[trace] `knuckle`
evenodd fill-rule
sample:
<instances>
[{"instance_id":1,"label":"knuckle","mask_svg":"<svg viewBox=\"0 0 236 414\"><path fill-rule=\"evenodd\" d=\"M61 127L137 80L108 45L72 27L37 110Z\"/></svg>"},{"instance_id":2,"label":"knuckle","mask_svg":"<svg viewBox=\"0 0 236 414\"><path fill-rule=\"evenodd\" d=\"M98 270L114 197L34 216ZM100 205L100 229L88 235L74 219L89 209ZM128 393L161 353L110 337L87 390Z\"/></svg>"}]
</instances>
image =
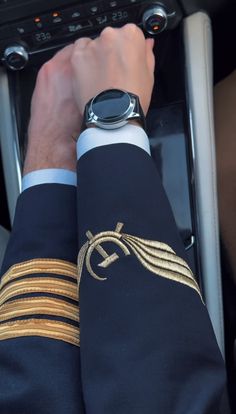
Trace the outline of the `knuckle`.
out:
<instances>
[{"instance_id":1,"label":"knuckle","mask_svg":"<svg viewBox=\"0 0 236 414\"><path fill-rule=\"evenodd\" d=\"M107 27L102 31L100 36L102 37L100 38L108 38L113 37L116 32L115 29L109 26Z\"/></svg>"},{"instance_id":2,"label":"knuckle","mask_svg":"<svg viewBox=\"0 0 236 414\"><path fill-rule=\"evenodd\" d=\"M80 39L76 41L74 45L74 48L71 55L71 62L73 63L81 54L83 52L82 43L81 39Z\"/></svg>"},{"instance_id":3,"label":"knuckle","mask_svg":"<svg viewBox=\"0 0 236 414\"><path fill-rule=\"evenodd\" d=\"M71 61L72 63L78 60L79 59L83 58L85 53L91 48L91 39L85 38L81 38L77 40L76 41L73 46L73 49L71 55Z\"/></svg>"},{"instance_id":4,"label":"knuckle","mask_svg":"<svg viewBox=\"0 0 236 414\"><path fill-rule=\"evenodd\" d=\"M72 57L76 54L81 52L83 43L85 43L81 40L83 39L78 39L74 44L74 48L72 53Z\"/></svg>"},{"instance_id":5,"label":"knuckle","mask_svg":"<svg viewBox=\"0 0 236 414\"><path fill-rule=\"evenodd\" d=\"M44 63L41 67L39 71L38 76L40 78L44 77L50 74L52 70L53 64L53 59L50 60Z\"/></svg>"},{"instance_id":6,"label":"knuckle","mask_svg":"<svg viewBox=\"0 0 236 414\"><path fill-rule=\"evenodd\" d=\"M62 63L66 61L71 54L73 50L73 45L71 44L61 49L55 54L54 58L56 59L57 63Z\"/></svg>"},{"instance_id":7,"label":"knuckle","mask_svg":"<svg viewBox=\"0 0 236 414\"><path fill-rule=\"evenodd\" d=\"M129 23L127 24L122 28L126 31L134 33L138 32L140 30L137 25L136 25L133 23Z\"/></svg>"},{"instance_id":8,"label":"knuckle","mask_svg":"<svg viewBox=\"0 0 236 414\"><path fill-rule=\"evenodd\" d=\"M84 42L84 38L80 38L76 40L74 44L75 49L76 48L80 48Z\"/></svg>"},{"instance_id":9,"label":"knuckle","mask_svg":"<svg viewBox=\"0 0 236 414\"><path fill-rule=\"evenodd\" d=\"M134 36L138 37L142 37L144 38L143 32L142 31L138 26L133 23L127 23L123 28L123 29L127 35L134 37Z\"/></svg>"}]
</instances>

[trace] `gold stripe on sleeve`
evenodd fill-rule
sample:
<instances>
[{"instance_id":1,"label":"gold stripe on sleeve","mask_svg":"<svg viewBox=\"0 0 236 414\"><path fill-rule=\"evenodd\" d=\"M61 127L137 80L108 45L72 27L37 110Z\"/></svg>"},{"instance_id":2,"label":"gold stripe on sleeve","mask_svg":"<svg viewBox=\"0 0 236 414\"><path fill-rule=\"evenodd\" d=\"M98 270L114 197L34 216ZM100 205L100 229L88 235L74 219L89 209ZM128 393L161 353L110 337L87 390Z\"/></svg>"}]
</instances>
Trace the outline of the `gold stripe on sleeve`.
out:
<instances>
[{"instance_id":1,"label":"gold stripe on sleeve","mask_svg":"<svg viewBox=\"0 0 236 414\"><path fill-rule=\"evenodd\" d=\"M63 317L79 323L79 311L78 307L62 300L56 298L42 297L29 297L27 298L19 299L8 302L2 305L0 315L0 322L3 322L13 318L34 315L46 315Z\"/></svg>"},{"instance_id":2,"label":"gold stripe on sleeve","mask_svg":"<svg viewBox=\"0 0 236 414\"><path fill-rule=\"evenodd\" d=\"M6 272L2 279L0 289L0 340L15 338L25 336L40 336L64 341L74 345L79 346L79 335L80 337L79 322L78 289L77 282L77 269L76 265L61 260L47 259L36 259L14 265Z\"/></svg>"},{"instance_id":3,"label":"gold stripe on sleeve","mask_svg":"<svg viewBox=\"0 0 236 414\"><path fill-rule=\"evenodd\" d=\"M46 259L34 259L14 265L3 275L1 282L0 289L7 283L19 277L28 275L33 274L55 274L64 276L68 276L77 281L77 267L75 264L67 262L62 260Z\"/></svg>"},{"instance_id":4,"label":"gold stripe on sleeve","mask_svg":"<svg viewBox=\"0 0 236 414\"><path fill-rule=\"evenodd\" d=\"M19 320L12 322L5 323L0 325L0 341L3 340L21 337L37 336L49 338L63 341L79 347L80 345L80 334L78 328L65 323L53 320L39 319L29 319L25 320Z\"/></svg>"},{"instance_id":5,"label":"gold stripe on sleeve","mask_svg":"<svg viewBox=\"0 0 236 414\"><path fill-rule=\"evenodd\" d=\"M22 280L16 280L10 284L4 287L0 295L0 306L7 300L11 299L16 296L25 294L40 293L49 293L59 295L76 301L78 300L77 285L73 283L59 279L55 278L36 277L32 278L27 278Z\"/></svg>"}]
</instances>

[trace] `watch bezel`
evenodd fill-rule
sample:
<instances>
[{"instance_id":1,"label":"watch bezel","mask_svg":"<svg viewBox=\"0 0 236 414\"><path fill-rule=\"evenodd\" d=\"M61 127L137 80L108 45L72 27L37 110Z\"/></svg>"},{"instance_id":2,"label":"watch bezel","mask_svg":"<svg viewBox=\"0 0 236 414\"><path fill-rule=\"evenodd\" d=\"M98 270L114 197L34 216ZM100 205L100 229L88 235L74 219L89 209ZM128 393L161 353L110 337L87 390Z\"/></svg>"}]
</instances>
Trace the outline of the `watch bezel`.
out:
<instances>
[{"instance_id":1,"label":"watch bezel","mask_svg":"<svg viewBox=\"0 0 236 414\"><path fill-rule=\"evenodd\" d=\"M129 105L127 109L121 114L118 116L112 117L107 121L103 119L105 118L100 118L94 111L93 104L95 100L97 100L98 97L106 92L114 91L114 89L109 89L100 93L93 98L88 108L87 125L93 125L97 126L103 129L115 129L123 126L128 123L129 119L132 117L136 118L137 114L133 112L135 111L136 102L135 97L131 96L128 92L120 89L115 89L116 90L123 93L124 94L128 97L129 101Z\"/></svg>"}]
</instances>

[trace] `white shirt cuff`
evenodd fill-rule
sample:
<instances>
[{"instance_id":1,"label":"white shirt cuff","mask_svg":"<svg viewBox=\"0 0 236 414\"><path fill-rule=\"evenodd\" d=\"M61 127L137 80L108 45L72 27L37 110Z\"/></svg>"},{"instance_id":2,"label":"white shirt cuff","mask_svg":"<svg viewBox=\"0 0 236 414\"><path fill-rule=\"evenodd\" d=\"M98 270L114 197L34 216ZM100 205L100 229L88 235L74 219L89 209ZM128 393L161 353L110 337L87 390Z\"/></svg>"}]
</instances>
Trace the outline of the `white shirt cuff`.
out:
<instances>
[{"instance_id":1,"label":"white shirt cuff","mask_svg":"<svg viewBox=\"0 0 236 414\"><path fill-rule=\"evenodd\" d=\"M77 178L76 173L65 169L41 169L43 170L39 170L31 172L25 175L22 180L22 191L23 191L33 186L44 184L62 184L76 186L77 184Z\"/></svg>"},{"instance_id":2,"label":"white shirt cuff","mask_svg":"<svg viewBox=\"0 0 236 414\"><path fill-rule=\"evenodd\" d=\"M80 136L77 145L77 159L79 159L87 152L97 147L115 144L120 144L122 143L134 145L142 149L151 155L149 141L145 131L140 127L130 124L128 124L123 127L115 130L105 130L97 128L87 128ZM77 184L77 180L76 173L65 169L44 169L40 170L34 171L25 175L22 180L22 191L23 191L33 186L44 184L62 184L76 186Z\"/></svg>"},{"instance_id":3,"label":"white shirt cuff","mask_svg":"<svg viewBox=\"0 0 236 414\"><path fill-rule=\"evenodd\" d=\"M130 124L128 124L118 129L112 130L107 130L96 128L89 128L84 131L80 136L77 143L77 158L78 160L87 152L94 148L103 146L108 145L125 143L134 145L139 147L151 155L150 148L149 140L144 130L140 127Z\"/></svg>"}]
</instances>

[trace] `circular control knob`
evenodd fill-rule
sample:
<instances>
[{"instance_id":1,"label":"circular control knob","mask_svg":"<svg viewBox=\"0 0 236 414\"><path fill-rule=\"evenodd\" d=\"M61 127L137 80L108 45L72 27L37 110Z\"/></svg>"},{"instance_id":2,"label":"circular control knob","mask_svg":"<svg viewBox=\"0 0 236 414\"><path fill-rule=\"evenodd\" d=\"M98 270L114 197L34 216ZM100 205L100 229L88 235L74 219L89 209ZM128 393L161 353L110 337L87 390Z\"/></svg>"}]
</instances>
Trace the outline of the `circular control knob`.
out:
<instances>
[{"instance_id":1,"label":"circular control knob","mask_svg":"<svg viewBox=\"0 0 236 414\"><path fill-rule=\"evenodd\" d=\"M144 29L150 34L157 34L161 32L166 28L168 20L167 14L164 8L157 6L152 6L151 8L147 9L143 15L143 19L142 20Z\"/></svg>"},{"instance_id":2,"label":"circular control knob","mask_svg":"<svg viewBox=\"0 0 236 414\"><path fill-rule=\"evenodd\" d=\"M13 45L15 46L11 46L7 47L4 53L4 60L7 67L12 70L20 70L24 68L27 65L29 58L28 54L24 46L18 45Z\"/></svg>"}]
</instances>

